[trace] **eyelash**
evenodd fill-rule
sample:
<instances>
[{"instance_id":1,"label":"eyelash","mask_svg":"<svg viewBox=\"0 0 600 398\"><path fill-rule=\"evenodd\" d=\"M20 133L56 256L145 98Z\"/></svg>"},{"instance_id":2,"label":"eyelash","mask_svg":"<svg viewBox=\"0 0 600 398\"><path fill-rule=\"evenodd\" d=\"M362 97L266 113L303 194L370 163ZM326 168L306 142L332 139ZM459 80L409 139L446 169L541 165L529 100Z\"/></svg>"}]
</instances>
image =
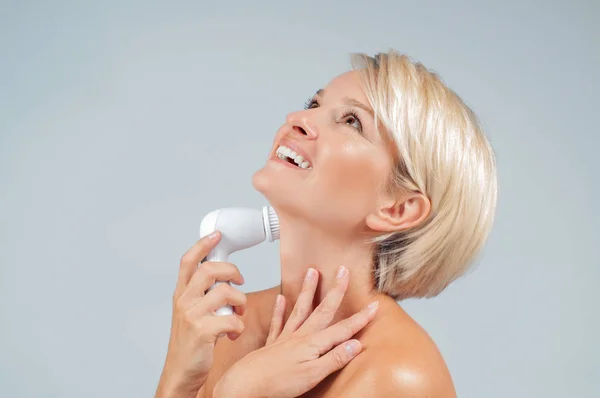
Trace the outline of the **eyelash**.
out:
<instances>
[{"instance_id":1,"label":"eyelash","mask_svg":"<svg viewBox=\"0 0 600 398\"><path fill-rule=\"evenodd\" d=\"M358 127L352 127L354 128L361 133L362 133L362 123L358 115L353 109L349 108L344 111L342 118L347 118L348 116L352 116L358 123ZM311 109L314 104L315 104L319 105L317 100L310 98L305 102L304 109L307 109L305 110Z\"/></svg>"}]
</instances>

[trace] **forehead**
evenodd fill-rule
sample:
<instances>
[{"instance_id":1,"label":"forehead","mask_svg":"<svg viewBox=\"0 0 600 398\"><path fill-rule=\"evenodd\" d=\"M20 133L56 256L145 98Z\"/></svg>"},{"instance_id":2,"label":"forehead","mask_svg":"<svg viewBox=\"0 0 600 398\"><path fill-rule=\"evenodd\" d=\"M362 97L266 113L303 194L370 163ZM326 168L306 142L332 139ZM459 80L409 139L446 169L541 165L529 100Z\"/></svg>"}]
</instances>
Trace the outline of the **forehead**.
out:
<instances>
[{"instance_id":1,"label":"forehead","mask_svg":"<svg viewBox=\"0 0 600 398\"><path fill-rule=\"evenodd\" d=\"M339 75L332 79L327 85L325 89L326 94L325 95L338 98L349 97L357 100L365 104L368 104L366 96L362 87L359 72L352 70Z\"/></svg>"}]
</instances>

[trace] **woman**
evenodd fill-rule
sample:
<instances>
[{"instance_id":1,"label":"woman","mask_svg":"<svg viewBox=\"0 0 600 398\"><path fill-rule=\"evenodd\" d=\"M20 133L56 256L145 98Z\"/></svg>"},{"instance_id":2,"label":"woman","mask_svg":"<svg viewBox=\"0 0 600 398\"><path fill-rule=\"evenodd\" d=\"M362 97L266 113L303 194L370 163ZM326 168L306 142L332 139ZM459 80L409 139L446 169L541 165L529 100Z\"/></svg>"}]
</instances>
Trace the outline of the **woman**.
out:
<instances>
[{"instance_id":1,"label":"woman","mask_svg":"<svg viewBox=\"0 0 600 398\"><path fill-rule=\"evenodd\" d=\"M182 259L180 275L175 294L171 340L157 396L240 397L277 396L360 397L455 397L453 382L438 349L422 328L396 303L400 299L436 296L468 269L491 229L496 205L497 185L494 155L472 111L435 74L394 50L371 57L361 54L353 54L354 70L338 76L306 103L305 109L289 115L276 135L266 165L253 176L253 185L277 211L280 219L281 285L246 295L226 284L204 295L205 289L218 279L243 284L243 278L233 264L205 263L196 270L201 259L218 241L219 235L199 241ZM212 316L212 311L226 303L234 306L236 314L226 317ZM220 333L227 333L229 339L216 339Z\"/></svg>"}]
</instances>

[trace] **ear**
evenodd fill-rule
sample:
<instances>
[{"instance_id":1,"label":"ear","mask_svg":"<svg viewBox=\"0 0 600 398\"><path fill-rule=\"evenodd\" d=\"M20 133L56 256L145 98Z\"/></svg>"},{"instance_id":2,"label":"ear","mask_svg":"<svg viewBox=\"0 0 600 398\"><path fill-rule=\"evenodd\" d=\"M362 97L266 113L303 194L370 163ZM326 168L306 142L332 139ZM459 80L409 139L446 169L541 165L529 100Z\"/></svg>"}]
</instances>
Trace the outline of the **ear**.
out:
<instances>
[{"instance_id":1,"label":"ear","mask_svg":"<svg viewBox=\"0 0 600 398\"><path fill-rule=\"evenodd\" d=\"M404 194L397 198L388 198L383 201L374 212L369 214L366 219L367 226L375 231L384 232L393 232L405 230L415 227L422 223L428 216L431 210L431 203L428 197L418 192L411 192Z\"/></svg>"}]
</instances>

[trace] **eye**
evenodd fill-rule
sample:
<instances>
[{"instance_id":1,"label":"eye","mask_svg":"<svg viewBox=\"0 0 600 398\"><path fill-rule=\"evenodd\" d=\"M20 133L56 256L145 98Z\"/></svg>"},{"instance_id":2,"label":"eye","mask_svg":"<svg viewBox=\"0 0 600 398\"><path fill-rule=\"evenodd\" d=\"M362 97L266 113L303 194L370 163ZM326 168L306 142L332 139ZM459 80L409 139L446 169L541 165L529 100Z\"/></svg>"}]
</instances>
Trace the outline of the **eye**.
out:
<instances>
[{"instance_id":1,"label":"eye","mask_svg":"<svg viewBox=\"0 0 600 398\"><path fill-rule=\"evenodd\" d=\"M349 109L344 112L342 119L346 119L347 123L358 131L362 133L362 124L360 120L360 119L355 111L351 109Z\"/></svg>"},{"instance_id":2,"label":"eye","mask_svg":"<svg viewBox=\"0 0 600 398\"><path fill-rule=\"evenodd\" d=\"M317 106L319 105L317 101L313 98L311 97L305 102L304 109L312 109L316 104Z\"/></svg>"},{"instance_id":3,"label":"eye","mask_svg":"<svg viewBox=\"0 0 600 398\"><path fill-rule=\"evenodd\" d=\"M343 112L342 119L346 119L347 124L349 121L349 125L362 134L363 129L361 121L356 112L352 109L348 109ZM312 97L305 102L304 108L305 110L312 109L319 106L318 101Z\"/></svg>"}]
</instances>

